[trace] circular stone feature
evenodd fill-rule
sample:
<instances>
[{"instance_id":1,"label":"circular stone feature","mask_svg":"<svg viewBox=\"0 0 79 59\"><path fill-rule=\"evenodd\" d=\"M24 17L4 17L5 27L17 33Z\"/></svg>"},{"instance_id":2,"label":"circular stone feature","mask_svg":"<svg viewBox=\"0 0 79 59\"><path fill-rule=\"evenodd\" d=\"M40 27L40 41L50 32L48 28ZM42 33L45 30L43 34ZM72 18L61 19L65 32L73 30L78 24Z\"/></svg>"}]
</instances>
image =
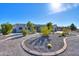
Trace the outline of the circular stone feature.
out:
<instances>
[{"instance_id":1,"label":"circular stone feature","mask_svg":"<svg viewBox=\"0 0 79 59\"><path fill-rule=\"evenodd\" d=\"M46 53L50 53L49 54L52 52L54 52L60 50L62 47L63 49L64 43L63 41L64 37L59 37L59 34L50 34L49 37L45 37L40 35L35 37L33 37L29 39L23 41L22 44L24 49L28 52L32 54L44 55L42 54ZM49 50L49 48L50 48L50 49Z\"/></svg>"}]
</instances>

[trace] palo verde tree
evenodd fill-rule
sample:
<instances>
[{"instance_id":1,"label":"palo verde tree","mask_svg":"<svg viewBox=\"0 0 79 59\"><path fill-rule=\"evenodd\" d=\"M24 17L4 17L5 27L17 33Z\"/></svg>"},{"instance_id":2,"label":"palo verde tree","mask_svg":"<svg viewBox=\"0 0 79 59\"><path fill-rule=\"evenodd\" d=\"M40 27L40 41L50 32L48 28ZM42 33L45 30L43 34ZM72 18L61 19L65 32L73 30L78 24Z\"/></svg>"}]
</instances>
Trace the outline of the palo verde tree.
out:
<instances>
[{"instance_id":1,"label":"palo verde tree","mask_svg":"<svg viewBox=\"0 0 79 59\"><path fill-rule=\"evenodd\" d=\"M35 26L30 20L27 24L27 27L30 32L34 33L35 31Z\"/></svg>"},{"instance_id":2,"label":"palo verde tree","mask_svg":"<svg viewBox=\"0 0 79 59\"><path fill-rule=\"evenodd\" d=\"M48 37L51 32L48 28L47 26L42 26L40 29L41 32L43 36L47 36Z\"/></svg>"},{"instance_id":3,"label":"palo verde tree","mask_svg":"<svg viewBox=\"0 0 79 59\"><path fill-rule=\"evenodd\" d=\"M48 25L47 26L49 30L53 32L53 26L51 22L50 22L46 24Z\"/></svg>"},{"instance_id":4,"label":"palo verde tree","mask_svg":"<svg viewBox=\"0 0 79 59\"><path fill-rule=\"evenodd\" d=\"M3 35L6 35L12 32L13 28L13 25L8 23L4 23L6 24L1 24L1 31Z\"/></svg>"}]
</instances>

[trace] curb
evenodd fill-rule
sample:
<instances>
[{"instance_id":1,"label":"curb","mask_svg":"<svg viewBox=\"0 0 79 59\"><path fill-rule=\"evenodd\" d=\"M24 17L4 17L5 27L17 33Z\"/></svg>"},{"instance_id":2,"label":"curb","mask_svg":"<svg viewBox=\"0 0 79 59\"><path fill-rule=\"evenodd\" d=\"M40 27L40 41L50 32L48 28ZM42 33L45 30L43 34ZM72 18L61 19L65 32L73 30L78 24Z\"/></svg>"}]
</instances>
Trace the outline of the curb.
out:
<instances>
[{"instance_id":1,"label":"curb","mask_svg":"<svg viewBox=\"0 0 79 59\"><path fill-rule=\"evenodd\" d=\"M24 43L27 39L22 41L21 45L24 50L33 55L44 56L53 56L61 53L64 52L67 47L67 45L66 41L67 37L66 36L63 40L64 44L64 46L60 49L57 51L53 52L41 53L30 49L26 47Z\"/></svg>"}]
</instances>

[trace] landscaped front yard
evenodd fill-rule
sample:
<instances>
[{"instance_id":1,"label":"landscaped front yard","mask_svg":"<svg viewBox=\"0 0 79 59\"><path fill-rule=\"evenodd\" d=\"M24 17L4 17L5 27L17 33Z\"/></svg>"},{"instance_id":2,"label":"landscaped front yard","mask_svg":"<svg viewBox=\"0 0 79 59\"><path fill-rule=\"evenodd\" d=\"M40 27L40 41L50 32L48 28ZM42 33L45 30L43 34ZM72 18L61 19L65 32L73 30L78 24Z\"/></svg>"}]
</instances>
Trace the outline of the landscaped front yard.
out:
<instances>
[{"instance_id":1,"label":"landscaped front yard","mask_svg":"<svg viewBox=\"0 0 79 59\"><path fill-rule=\"evenodd\" d=\"M4 24L1 25L1 31L2 35L0 37L1 37L0 40L0 49L1 47L0 51L0 55L41 55L39 56L43 55L42 56L50 55L54 56L52 55L57 55L61 53L65 52L66 48L68 49L67 46L68 43L65 41L68 39L72 39L70 38L75 39L71 37L74 37L78 35L78 34L73 27L74 26L66 27L62 27L62 30L58 32L54 32L53 26L51 22L50 22L45 25L41 26L39 30L40 30L38 33L34 24L30 22L27 23L27 28L24 29L24 28L20 30L20 33L12 33L13 29L13 25L8 23Z\"/></svg>"},{"instance_id":2,"label":"landscaped front yard","mask_svg":"<svg viewBox=\"0 0 79 59\"><path fill-rule=\"evenodd\" d=\"M4 41L0 41L0 55L7 56L7 55L10 56L24 56L27 55L25 56L30 55L28 56L32 55L25 51L24 50L21 46L21 44L24 39L28 39L34 35L34 36L35 38L35 34L34 34L32 35L31 35L24 37L19 38L15 39L17 38L13 39L12 39ZM78 51L79 53L79 46L78 48L79 44L79 36L77 36L76 35L77 34L78 35L79 33L74 33L72 34L75 34L75 35L74 37L73 35L67 39L67 45L68 43L67 49L62 53L57 55L62 56L76 55L79 55ZM57 42L59 41L54 40ZM1 37L0 39L2 40ZM36 33L36 35L37 35L37 34ZM54 39L54 38L53 37L53 39ZM60 41L61 43L61 40ZM57 44L57 43L56 42L56 44ZM52 46L53 48L53 45Z\"/></svg>"}]
</instances>

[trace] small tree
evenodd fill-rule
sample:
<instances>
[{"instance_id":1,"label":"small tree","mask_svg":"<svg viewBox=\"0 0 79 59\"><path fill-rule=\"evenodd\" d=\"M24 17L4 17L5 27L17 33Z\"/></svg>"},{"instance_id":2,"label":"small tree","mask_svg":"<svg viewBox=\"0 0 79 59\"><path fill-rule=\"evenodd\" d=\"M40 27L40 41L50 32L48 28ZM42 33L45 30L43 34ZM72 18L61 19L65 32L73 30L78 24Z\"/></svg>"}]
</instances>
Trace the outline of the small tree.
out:
<instances>
[{"instance_id":1,"label":"small tree","mask_svg":"<svg viewBox=\"0 0 79 59\"><path fill-rule=\"evenodd\" d=\"M51 32L48 28L47 26L42 26L41 28L41 32L43 36L48 36Z\"/></svg>"},{"instance_id":2,"label":"small tree","mask_svg":"<svg viewBox=\"0 0 79 59\"><path fill-rule=\"evenodd\" d=\"M12 32L13 26L12 24L7 23L5 24L1 24L1 31L3 35L6 35Z\"/></svg>"},{"instance_id":3,"label":"small tree","mask_svg":"<svg viewBox=\"0 0 79 59\"><path fill-rule=\"evenodd\" d=\"M46 24L48 25L47 26L50 31L53 31L53 26L51 22L50 22Z\"/></svg>"},{"instance_id":4,"label":"small tree","mask_svg":"<svg viewBox=\"0 0 79 59\"><path fill-rule=\"evenodd\" d=\"M73 23L70 25L70 29L73 31L75 31L77 29L75 25Z\"/></svg>"},{"instance_id":5,"label":"small tree","mask_svg":"<svg viewBox=\"0 0 79 59\"><path fill-rule=\"evenodd\" d=\"M28 30L33 33L35 32L35 25L31 22L29 21L27 24Z\"/></svg>"}]
</instances>

